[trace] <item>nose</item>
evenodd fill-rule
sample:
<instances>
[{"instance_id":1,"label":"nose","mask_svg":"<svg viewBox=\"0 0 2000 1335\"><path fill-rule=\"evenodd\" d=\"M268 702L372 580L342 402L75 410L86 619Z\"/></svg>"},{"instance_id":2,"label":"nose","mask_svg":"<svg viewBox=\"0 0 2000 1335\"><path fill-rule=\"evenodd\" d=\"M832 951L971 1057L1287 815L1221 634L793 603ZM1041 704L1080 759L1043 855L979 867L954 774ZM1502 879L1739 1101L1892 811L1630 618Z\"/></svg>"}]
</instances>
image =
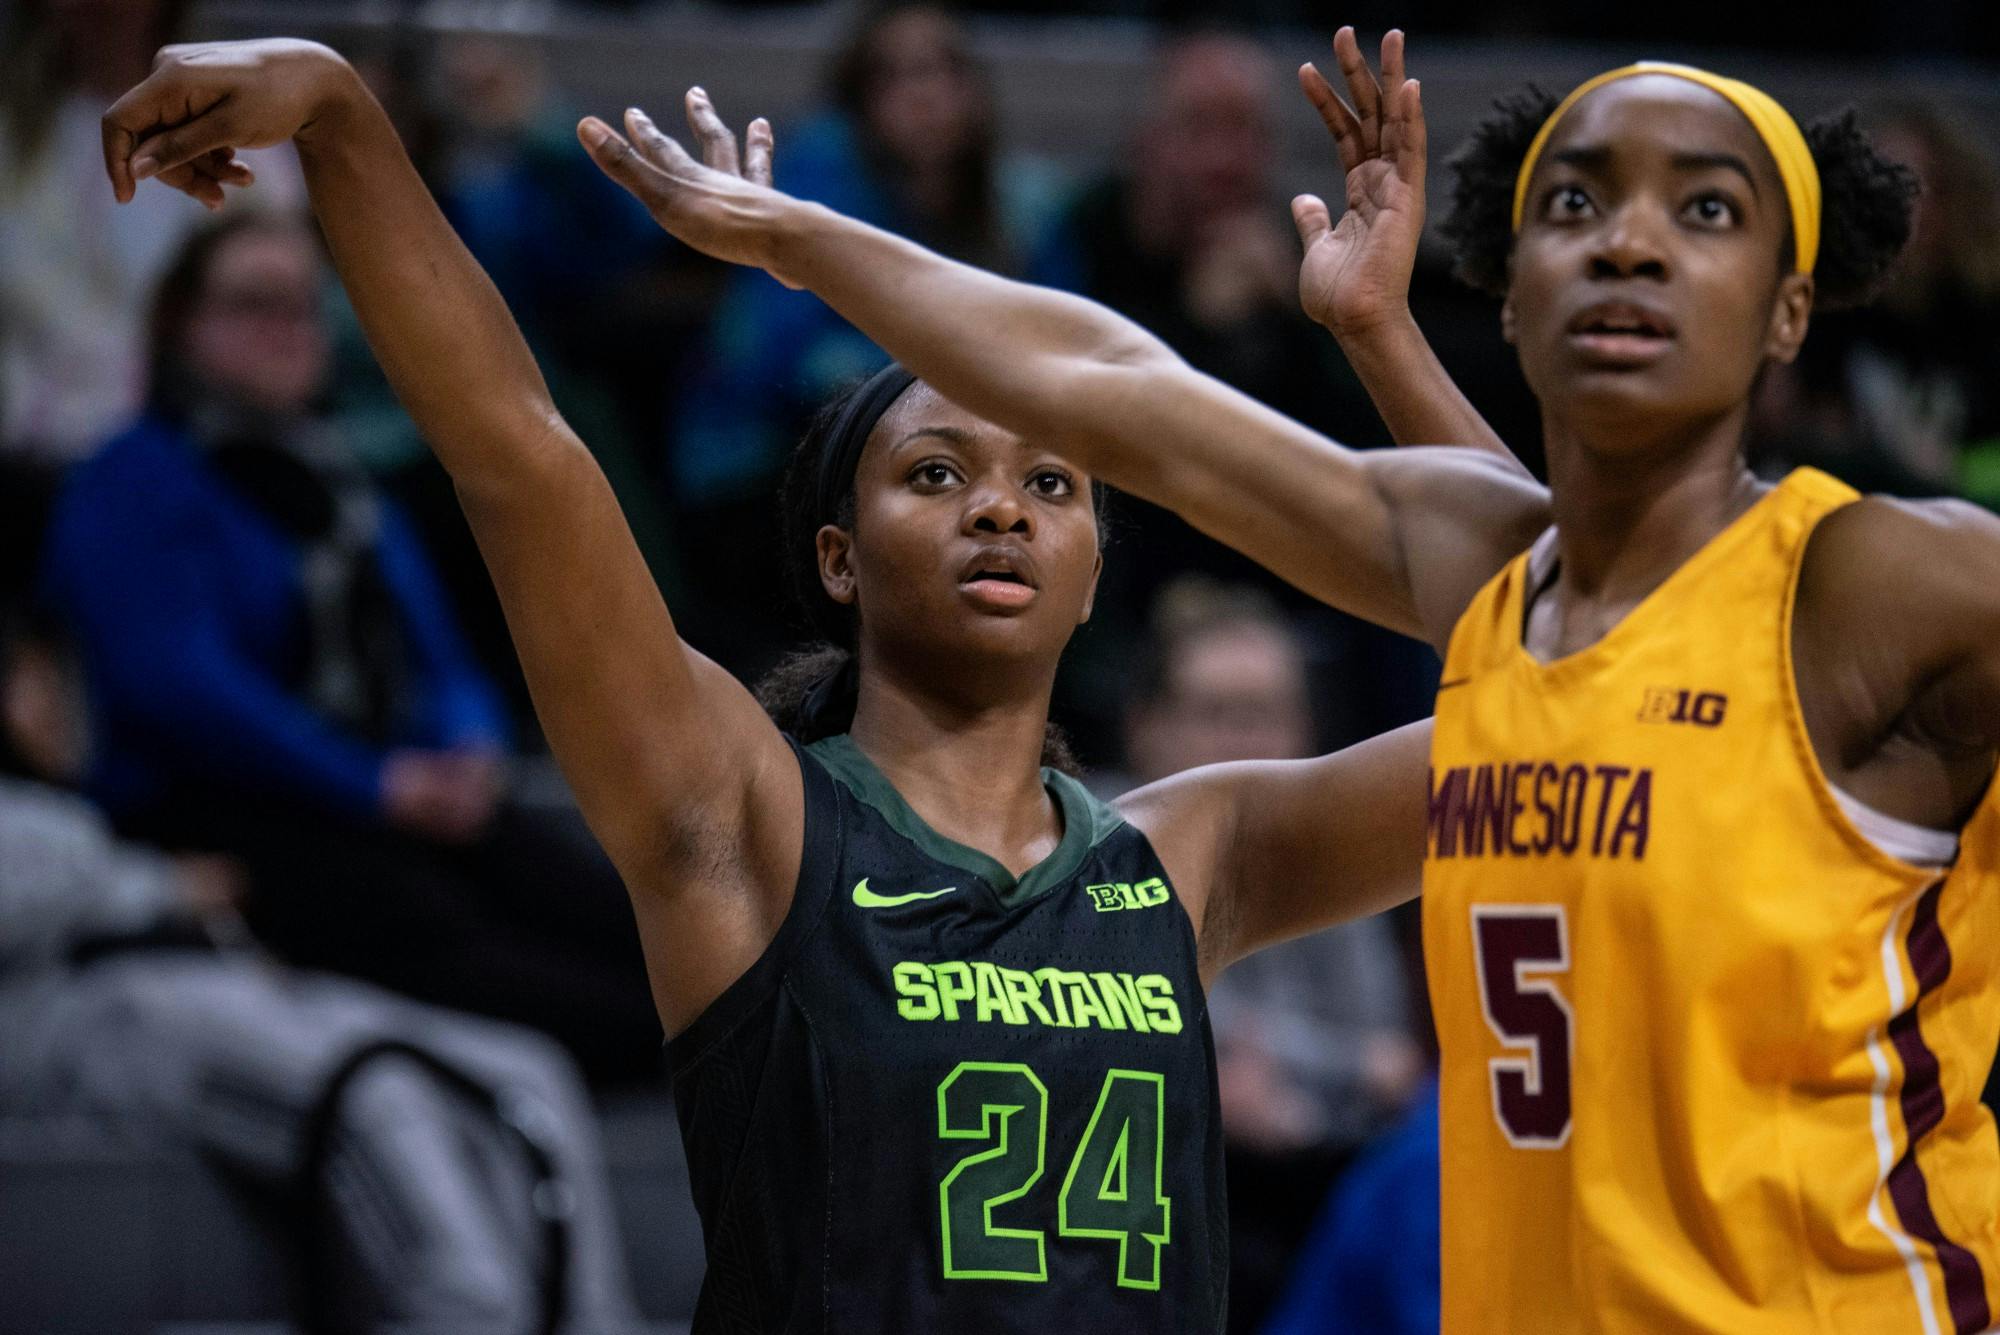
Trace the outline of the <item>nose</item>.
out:
<instances>
[{"instance_id":1,"label":"nose","mask_svg":"<svg viewBox=\"0 0 2000 1335\"><path fill-rule=\"evenodd\" d=\"M1659 210L1650 201L1633 199L1617 209L1598 230L1588 258L1590 277L1600 279L1645 278L1663 282L1670 273Z\"/></svg>"},{"instance_id":2,"label":"nose","mask_svg":"<svg viewBox=\"0 0 2000 1335\"><path fill-rule=\"evenodd\" d=\"M1026 538L1033 537L1034 525L1032 514L1016 486L1004 479L990 478L973 485L965 517L966 529L971 534L1011 533Z\"/></svg>"}]
</instances>

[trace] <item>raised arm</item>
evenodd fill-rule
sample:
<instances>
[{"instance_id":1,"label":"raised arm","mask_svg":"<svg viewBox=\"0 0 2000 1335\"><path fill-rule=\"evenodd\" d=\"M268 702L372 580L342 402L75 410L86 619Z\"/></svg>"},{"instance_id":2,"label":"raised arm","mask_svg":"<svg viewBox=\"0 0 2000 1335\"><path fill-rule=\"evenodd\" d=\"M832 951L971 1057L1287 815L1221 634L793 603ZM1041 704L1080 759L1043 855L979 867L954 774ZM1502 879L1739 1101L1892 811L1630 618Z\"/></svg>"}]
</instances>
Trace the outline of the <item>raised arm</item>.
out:
<instances>
[{"instance_id":1,"label":"raised arm","mask_svg":"<svg viewBox=\"0 0 2000 1335\"><path fill-rule=\"evenodd\" d=\"M1195 371L1134 323L1082 298L1010 281L949 261L903 239L742 178L737 145L700 89L688 94L688 116L707 162L697 162L636 110L625 117L630 141L592 118L579 134L601 167L640 198L668 231L713 256L766 269L785 282L810 289L949 399L1023 436L1044 440L1105 481L1163 505L1326 602L1442 645L1471 594L1546 522L1546 496L1507 463L1471 450L1349 451ZM748 155L762 161L771 153L771 129L759 119L748 130Z\"/></svg>"},{"instance_id":2,"label":"raised arm","mask_svg":"<svg viewBox=\"0 0 2000 1335\"><path fill-rule=\"evenodd\" d=\"M218 203L229 150L295 140L315 214L372 347L404 405L451 476L499 593L542 723L589 822L633 890L669 1026L734 976L776 928L796 873L803 815L798 775L782 739L738 682L681 643L601 470L555 409L538 369L498 294L442 217L381 109L352 69L333 52L308 42L270 41L167 48L151 76L105 115L105 162L120 200L151 174Z\"/></svg>"},{"instance_id":3,"label":"raised arm","mask_svg":"<svg viewBox=\"0 0 2000 1335\"><path fill-rule=\"evenodd\" d=\"M1419 82L1405 76L1404 34L1392 29L1382 41L1379 78L1367 68L1352 27L1342 27L1334 38L1335 57L1354 105L1350 107L1310 62L1299 69L1300 86L1334 139L1345 177L1345 208L1336 223L1322 198L1307 194L1293 200L1292 209L1305 251L1300 273L1300 297L1306 313L1333 333L1398 445L1449 444L1477 447L1520 467L1516 458L1445 372L1411 315L1407 297L1424 227L1426 205L1427 135Z\"/></svg>"}]
</instances>

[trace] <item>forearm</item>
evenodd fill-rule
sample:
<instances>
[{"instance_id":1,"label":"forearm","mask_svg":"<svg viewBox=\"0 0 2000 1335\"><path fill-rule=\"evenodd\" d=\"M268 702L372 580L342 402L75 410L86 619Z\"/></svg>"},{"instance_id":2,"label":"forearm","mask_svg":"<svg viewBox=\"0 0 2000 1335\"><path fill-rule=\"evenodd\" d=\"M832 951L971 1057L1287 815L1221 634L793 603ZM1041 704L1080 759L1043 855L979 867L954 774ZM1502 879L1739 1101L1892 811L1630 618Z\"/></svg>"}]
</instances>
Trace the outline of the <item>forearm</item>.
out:
<instances>
[{"instance_id":1,"label":"forearm","mask_svg":"<svg viewBox=\"0 0 2000 1335\"><path fill-rule=\"evenodd\" d=\"M813 291L949 400L997 424L1062 453L1096 478L1170 510L1317 597L1396 629L1413 629L1406 589L1396 566L1388 511L1359 453L1348 450L1193 369L1141 327L1092 301L988 274L814 205L785 201L769 232L766 268Z\"/></svg>"},{"instance_id":2,"label":"forearm","mask_svg":"<svg viewBox=\"0 0 2000 1335\"><path fill-rule=\"evenodd\" d=\"M1407 310L1365 330L1337 335L1339 344L1398 445L1455 445L1476 447L1512 461L1516 458L1458 387Z\"/></svg>"},{"instance_id":3,"label":"forearm","mask_svg":"<svg viewBox=\"0 0 2000 1335\"><path fill-rule=\"evenodd\" d=\"M1111 479L1137 453L1084 391L1089 374L1114 366L1153 370L1180 366L1179 358L1152 334L1105 307L1077 296L1006 279L942 257L914 243L815 204L785 199L770 234L772 271L811 291L943 395L980 416L1025 435L1075 437L1091 457L1076 460Z\"/></svg>"},{"instance_id":4,"label":"forearm","mask_svg":"<svg viewBox=\"0 0 2000 1335\"><path fill-rule=\"evenodd\" d=\"M445 220L407 155L387 116L350 68L331 73L324 107L296 137L308 192L339 274L376 356L403 405L441 461L461 486L512 477L532 462L533 452L568 446L540 371L496 290Z\"/></svg>"}]
</instances>

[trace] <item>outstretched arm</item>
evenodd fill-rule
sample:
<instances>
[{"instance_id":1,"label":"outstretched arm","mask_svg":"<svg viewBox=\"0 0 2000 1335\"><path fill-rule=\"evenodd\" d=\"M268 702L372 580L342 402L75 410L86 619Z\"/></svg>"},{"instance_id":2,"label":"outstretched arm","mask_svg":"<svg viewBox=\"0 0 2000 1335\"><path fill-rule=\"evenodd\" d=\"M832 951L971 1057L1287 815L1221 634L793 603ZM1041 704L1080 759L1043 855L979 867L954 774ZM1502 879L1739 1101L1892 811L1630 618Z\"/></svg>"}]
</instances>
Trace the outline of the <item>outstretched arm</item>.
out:
<instances>
[{"instance_id":1,"label":"outstretched arm","mask_svg":"<svg viewBox=\"0 0 2000 1335\"><path fill-rule=\"evenodd\" d=\"M1502 461L1468 450L1357 452L1343 448L1192 369L1140 327L1085 299L1006 280L942 258L908 241L743 178L734 137L699 88L688 95L688 115L707 162L697 162L638 111L627 113L628 141L597 120L585 120L579 134L601 167L640 198L668 231L713 256L758 267L814 292L946 397L1013 432L1049 443L1099 478L1167 507L1323 600L1441 646L1471 594L1545 523L1545 495ZM769 159L771 130L761 119L748 129L749 158Z\"/></svg>"},{"instance_id":2,"label":"outstretched arm","mask_svg":"<svg viewBox=\"0 0 2000 1335\"><path fill-rule=\"evenodd\" d=\"M1426 719L1328 755L1300 761L1253 761L1199 767L1146 786L1118 800L1119 812L1150 839L1197 925L1203 976L1212 977L1237 959L1265 946L1406 902L1418 894L1428 807L1428 764L1432 722Z\"/></svg>"},{"instance_id":3,"label":"outstretched arm","mask_svg":"<svg viewBox=\"0 0 2000 1335\"><path fill-rule=\"evenodd\" d=\"M443 219L379 106L344 60L311 42L269 41L167 48L150 76L105 115L105 162L120 200L148 175L219 198L217 154L293 139L336 266L385 373L453 480L499 593L543 725L590 824L632 888L642 922L672 905L671 931L648 931L648 946L669 952L657 989L670 1027L721 988L774 931L796 870L803 810L796 770L782 739L738 682L681 643L601 470L555 409L538 368L495 289ZM187 175L189 163L209 163L211 170Z\"/></svg>"},{"instance_id":4,"label":"outstretched arm","mask_svg":"<svg viewBox=\"0 0 2000 1335\"><path fill-rule=\"evenodd\" d=\"M1403 32L1392 29L1382 40L1379 80L1369 69L1351 27L1342 27L1334 39L1335 56L1354 105L1350 107L1310 62L1299 69L1300 86L1334 138L1345 176L1345 208L1336 223L1321 197L1301 194L1291 205L1305 251L1300 273L1300 297L1306 313L1335 336L1398 444L1454 444L1478 447L1519 466L1512 453L1453 382L1410 315L1408 294L1426 212L1427 131L1418 80L1406 78Z\"/></svg>"}]
</instances>

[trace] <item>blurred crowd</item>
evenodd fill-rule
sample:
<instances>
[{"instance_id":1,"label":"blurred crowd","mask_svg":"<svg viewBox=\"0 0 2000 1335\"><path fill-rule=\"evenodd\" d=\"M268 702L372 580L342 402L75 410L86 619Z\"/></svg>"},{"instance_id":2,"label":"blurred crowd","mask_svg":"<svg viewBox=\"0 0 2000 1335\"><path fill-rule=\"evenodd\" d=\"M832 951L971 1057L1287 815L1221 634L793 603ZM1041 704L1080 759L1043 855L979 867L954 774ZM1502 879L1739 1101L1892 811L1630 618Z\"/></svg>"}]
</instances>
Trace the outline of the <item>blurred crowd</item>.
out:
<instances>
[{"instance_id":1,"label":"blurred crowd","mask_svg":"<svg viewBox=\"0 0 2000 1335\"><path fill-rule=\"evenodd\" d=\"M634 1318L584 1090L657 1085L660 1041L628 907L546 760L495 602L446 480L395 405L324 262L286 149L247 155L259 181L218 218L164 188L117 208L102 177L97 118L181 29L179 0L17 0L0 44L0 1046L0 1117L71 1112L138 1122L266 1185L316 1171L352 1301L406 1314L531 1306L555 1245L527 1203L555 1175L566 1187L560 1282L581 1329L614 1330ZM815 405L883 357L813 297L684 252L574 149L570 113L525 45L392 34L349 54L375 85L453 223L514 309L568 418L604 464L686 638L744 678L759 676L798 638L781 596L774 495L785 453ZM926 4L869 10L829 60L819 110L783 127L780 185L979 265L1084 293L1138 319L1202 369L1351 444L1388 443L1353 374L1296 305L1295 242L1273 178L1284 69L1251 37L1209 29L1163 38L1116 162L1082 177L1010 150L988 78L959 20ZM1234 1329L1403 1331L1435 1324L1435 1213L1397 1211L1435 1138L1423 985L1409 912L1295 941L1237 966L1210 998L1230 1147ZM1056 708L1106 795L1204 762L1313 754L1424 716L1437 675L1431 651L1312 604L1158 510L1117 497L1098 614L1074 644ZM1877 307L1818 320L1803 358L1761 384L1752 456L1766 472L1811 462L1867 488L2000 502L2000 169L1946 107L1915 101L1864 108L1872 130L1923 182L1912 246ZM1488 305L1450 286L1443 257L1425 256L1412 301L1447 366L1529 458L1537 422ZM1163 6L1105 3L1097 11L1157 17ZM1249 17L1302 18L1274 2Z\"/></svg>"}]
</instances>

